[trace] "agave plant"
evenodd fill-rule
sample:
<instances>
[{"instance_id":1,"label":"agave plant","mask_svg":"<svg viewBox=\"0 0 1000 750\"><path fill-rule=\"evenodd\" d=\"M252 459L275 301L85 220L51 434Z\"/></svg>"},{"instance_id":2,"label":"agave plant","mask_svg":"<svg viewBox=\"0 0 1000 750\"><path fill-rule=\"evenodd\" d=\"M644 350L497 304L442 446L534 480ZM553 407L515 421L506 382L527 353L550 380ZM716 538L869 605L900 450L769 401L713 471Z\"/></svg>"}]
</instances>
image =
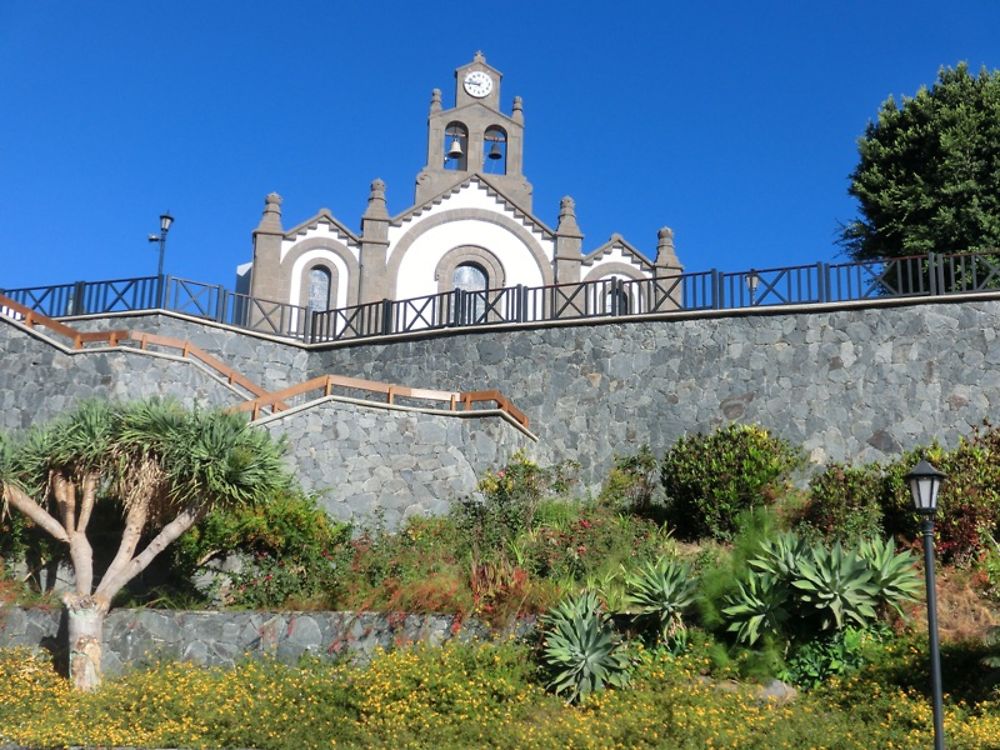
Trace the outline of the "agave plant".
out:
<instances>
[{"instance_id":1,"label":"agave plant","mask_svg":"<svg viewBox=\"0 0 1000 750\"><path fill-rule=\"evenodd\" d=\"M677 632L683 630L683 613L694 603L696 587L691 575L690 566L670 558L662 557L653 562L648 562L635 573L626 573L627 593L625 599L627 611L639 618L655 618L658 623L661 640L665 643L671 640Z\"/></svg>"},{"instance_id":2,"label":"agave plant","mask_svg":"<svg viewBox=\"0 0 1000 750\"><path fill-rule=\"evenodd\" d=\"M785 532L762 541L758 553L748 561L748 565L755 570L772 575L780 579L788 580L796 574L800 560L808 553L809 545L803 539L793 532Z\"/></svg>"},{"instance_id":3,"label":"agave plant","mask_svg":"<svg viewBox=\"0 0 1000 750\"><path fill-rule=\"evenodd\" d=\"M765 573L750 572L746 580L738 582L738 592L726 598L729 606L723 608L722 613L731 621L727 631L735 633L738 640L751 646L766 632L777 632L789 617L789 591L787 585L780 577Z\"/></svg>"},{"instance_id":4,"label":"agave plant","mask_svg":"<svg viewBox=\"0 0 1000 750\"><path fill-rule=\"evenodd\" d=\"M540 620L545 628L544 635L543 661L555 674L548 686L572 703L592 692L603 690L608 685L623 687L629 682L630 662L607 614L601 610L597 596L594 592L589 591L563 600Z\"/></svg>"},{"instance_id":5,"label":"agave plant","mask_svg":"<svg viewBox=\"0 0 1000 750\"><path fill-rule=\"evenodd\" d=\"M820 616L820 625L823 630L842 629L848 619L863 627L875 620L878 589L872 581L873 574L866 560L852 550L845 551L839 542L829 549L819 545L812 548L807 556L799 561L797 574L792 583L799 601L814 608Z\"/></svg>"},{"instance_id":6,"label":"agave plant","mask_svg":"<svg viewBox=\"0 0 1000 750\"><path fill-rule=\"evenodd\" d=\"M911 553L905 551L897 553L894 540L875 538L861 544L859 551L862 558L867 562L872 573L872 583L876 589L876 598L882 607L891 607L902 617L901 602L916 600L921 589L921 581L914 567L914 561Z\"/></svg>"}]
</instances>

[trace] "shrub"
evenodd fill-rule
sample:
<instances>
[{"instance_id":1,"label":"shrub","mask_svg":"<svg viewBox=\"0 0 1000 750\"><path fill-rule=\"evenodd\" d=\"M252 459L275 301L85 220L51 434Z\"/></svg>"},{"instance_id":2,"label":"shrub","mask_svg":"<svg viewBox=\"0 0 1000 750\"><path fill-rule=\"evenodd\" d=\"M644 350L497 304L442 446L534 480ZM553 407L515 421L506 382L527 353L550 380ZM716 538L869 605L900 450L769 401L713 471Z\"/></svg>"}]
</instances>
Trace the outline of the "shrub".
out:
<instances>
[{"instance_id":1,"label":"shrub","mask_svg":"<svg viewBox=\"0 0 1000 750\"><path fill-rule=\"evenodd\" d=\"M482 552L497 550L503 551L518 535L534 526L536 512L543 501L565 495L574 482L575 464L568 462L544 468L528 458L522 451L517 451L505 466L498 470L486 472L477 487L482 498L471 497L463 499L455 508L453 515L460 528L468 534L472 543Z\"/></svg>"},{"instance_id":2,"label":"shrub","mask_svg":"<svg viewBox=\"0 0 1000 750\"><path fill-rule=\"evenodd\" d=\"M858 539L879 536L883 533L883 507L889 488L886 476L878 463L856 467L834 464L812 478L809 484L809 498L798 519L799 523L816 531L828 540L850 541Z\"/></svg>"},{"instance_id":3,"label":"shrub","mask_svg":"<svg viewBox=\"0 0 1000 750\"><path fill-rule=\"evenodd\" d=\"M620 511L641 516L659 519L663 516L665 509L665 497L659 477L659 460L648 445L643 444L635 454L615 457L613 467L602 485L598 501Z\"/></svg>"},{"instance_id":4,"label":"shrub","mask_svg":"<svg viewBox=\"0 0 1000 750\"><path fill-rule=\"evenodd\" d=\"M293 603L300 607L314 598L326 603L335 599L344 560L337 559L350 537L350 527L332 521L313 499L290 491L259 505L214 510L179 541L175 554L176 571L189 578L206 569L211 561L230 555L238 555L242 561L241 569L236 573L220 574L230 578L222 587L225 601L232 605L259 608L271 608Z\"/></svg>"},{"instance_id":5,"label":"shrub","mask_svg":"<svg viewBox=\"0 0 1000 750\"><path fill-rule=\"evenodd\" d=\"M741 511L769 504L787 491L789 474L803 464L803 456L788 443L758 426L733 424L706 435L684 436L666 452L661 467L661 478L668 500L668 517L680 534L687 538L713 537L719 539L730 539L736 531L735 519Z\"/></svg>"},{"instance_id":6,"label":"shrub","mask_svg":"<svg viewBox=\"0 0 1000 750\"><path fill-rule=\"evenodd\" d=\"M780 675L781 679L801 687L814 688L826 682L832 677L844 675L857 670L866 663L865 645L872 640L880 638L878 634L863 628L847 627L842 630L829 633L825 636L813 639L800 644L793 649L786 662L786 666Z\"/></svg>"},{"instance_id":7,"label":"shrub","mask_svg":"<svg viewBox=\"0 0 1000 750\"><path fill-rule=\"evenodd\" d=\"M875 609L877 589L871 582L873 572L865 559L853 550L845 550L838 542L828 549L817 544L800 561L791 583L797 590L797 599L819 617L821 630L841 630L849 620L862 628L877 618Z\"/></svg>"}]
</instances>

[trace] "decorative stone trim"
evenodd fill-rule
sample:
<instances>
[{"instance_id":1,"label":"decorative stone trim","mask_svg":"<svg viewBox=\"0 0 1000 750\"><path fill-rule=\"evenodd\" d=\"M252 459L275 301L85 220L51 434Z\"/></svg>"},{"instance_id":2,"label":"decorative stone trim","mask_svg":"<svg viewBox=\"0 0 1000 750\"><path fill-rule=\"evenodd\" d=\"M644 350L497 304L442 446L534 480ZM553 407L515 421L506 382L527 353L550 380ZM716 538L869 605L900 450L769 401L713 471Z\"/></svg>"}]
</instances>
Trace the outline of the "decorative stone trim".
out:
<instances>
[{"instance_id":1,"label":"decorative stone trim","mask_svg":"<svg viewBox=\"0 0 1000 750\"><path fill-rule=\"evenodd\" d=\"M497 257L484 248L470 245L465 245L454 248L446 253L437 266L434 277L438 283L438 292L453 291L453 276L456 269L462 264L474 264L483 268L487 275L488 289L501 288L506 287L506 275L503 265Z\"/></svg>"}]
</instances>

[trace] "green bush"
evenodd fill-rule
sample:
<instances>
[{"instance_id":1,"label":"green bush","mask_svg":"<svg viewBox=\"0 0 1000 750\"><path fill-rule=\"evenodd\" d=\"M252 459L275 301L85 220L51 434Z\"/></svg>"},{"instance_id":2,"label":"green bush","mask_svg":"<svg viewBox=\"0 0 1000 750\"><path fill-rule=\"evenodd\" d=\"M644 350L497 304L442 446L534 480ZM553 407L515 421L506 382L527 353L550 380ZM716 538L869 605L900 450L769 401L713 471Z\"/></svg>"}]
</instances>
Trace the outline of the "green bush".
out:
<instances>
[{"instance_id":1,"label":"green bush","mask_svg":"<svg viewBox=\"0 0 1000 750\"><path fill-rule=\"evenodd\" d=\"M291 604L301 608L310 604L325 605L336 598L345 563L342 552L350 537L350 526L333 522L314 499L290 491L262 504L215 510L178 541L175 552L175 573L189 579L204 570L211 570L209 563L222 557L235 554L243 560L240 572L228 574L229 581L223 586L226 602L231 605L256 608L274 608Z\"/></svg>"},{"instance_id":2,"label":"green bush","mask_svg":"<svg viewBox=\"0 0 1000 750\"><path fill-rule=\"evenodd\" d=\"M816 530L829 539L849 540L885 534L911 540L919 539L921 522L913 507L905 476L920 460L925 459L947 475L940 491L936 521L936 550L945 562L965 564L975 560L988 546L988 534L996 534L1000 528L1000 431L987 423L961 438L955 449L947 450L936 444L915 449L884 465L874 463L857 467L831 466L810 482L810 498L799 520L803 526Z\"/></svg>"},{"instance_id":3,"label":"green bush","mask_svg":"<svg viewBox=\"0 0 1000 750\"><path fill-rule=\"evenodd\" d=\"M830 548L819 542L806 545L795 533L784 533L762 542L756 554L749 558L735 590L726 596L726 605L721 611L722 619L740 642L753 645L764 636L770 634L799 645L814 640L823 633L840 632L848 627L869 628L894 609L898 614L902 602L915 600L921 588L910 552L898 553L892 541L870 540L846 549L838 541Z\"/></svg>"},{"instance_id":4,"label":"green bush","mask_svg":"<svg viewBox=\"0 0 1000 750\"><path fill-rule=\"evenodd\" d=\"M542 467L528 458L522 451L517 451L505 466L495 471L486 472L477 487L481 497L467 497L455 506L453 515L459 527L468 534L470 540L483 555L491 551L503 551L522 533L532 528L540 505L545 501L565 496L575 481L576 463L564 462L551 467Z\"/></svg>"},{"instance_id":5,"label":"green bush","mask_svg":"<svg viewBox=\"0 0 1000 750\"><path fill-rule=\"evenodd\" d=\"M662 485L659 479L659 460L647 444L643 444L635 454L614 457L614 465L602 485L598 501L622 512L661 520L665 510L665 498Z\"/></svg>"},{"instance_id":6,"label":"green bush","mask_svg":"<svg viewBox=\"0 0 1000 750\"><path fill-rule=\"evenodd\" d=\"M787 492L789 475L804 462L802 455L785 440L772 436L768 431L758 426L733 424L707 435L701 434L683 437L666 452L661 467L661 479L668 501L668 519L682 537L730 539L736 531L736 517L744 510L767 505Z\"/></svg>"},{"instance_id":7,"label":"green bush","mask_svg":"<svg viewBox=\"0 0 1000 750\"><path fill-rule=\"evenodd\" d=\"M625 604L629 613L634 615L637 620L650 620L655 622L658 638L663 644L668 644L684 631L683 615L693 605L696 594L696 581L693 577L690 566L675 559L661 557L625 574L626 591Z\"/></svg>"},{"instance_id":8,"label":"green bush","mask_svg":"<svg viewBox=\"0 0 1000 750\"><path fill-rule=\"evenodd\" d=\"M797 523L814 530L828 540L849 542L861 538L883 535L883 506L890 490L887 478L881 466L877 463L856 467L834 464L812 478L809 484L809 495L807 503L800 513Z\"/></svg>"}]
</instances>

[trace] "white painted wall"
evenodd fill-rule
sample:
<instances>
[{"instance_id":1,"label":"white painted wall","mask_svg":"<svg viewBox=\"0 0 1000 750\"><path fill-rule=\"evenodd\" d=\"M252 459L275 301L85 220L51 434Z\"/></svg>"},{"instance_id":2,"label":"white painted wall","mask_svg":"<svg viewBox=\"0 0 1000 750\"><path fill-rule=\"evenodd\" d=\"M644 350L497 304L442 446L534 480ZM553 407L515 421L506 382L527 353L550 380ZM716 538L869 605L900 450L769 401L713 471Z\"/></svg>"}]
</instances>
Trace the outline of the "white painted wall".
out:
<instances>
[{"instance_id":1,"label":"white painted wall","mask_svg":"<svg viewBox=\"0 0 1000 750\"><path fill-rule=\"evenodd\" d=\"M282 239L279 262L283 262L288 254L295 246L304 241L317 238L334 241L358 260L361 250L351 242L350 238L326 222L321 221L315 229L308 229L304 233L295 235L294 239Z\"/></svg>"},{"instance_id":2,"label":"white painted wall","mask_svg":"<svg viewBox=\"0 0 1000 750\"><path fill-rule=\"evenodd\" d=\"M343 259L331 251L323 248L316 248L301 255L292 266L290 289L288 302L293 305L300 305L304 269L310 264L319 261L337 270L337 283L334 291L335 297L332 301L332 307L342 307L347 305L348 295L348 269Z\"/></svg>"},{"instance_id":3,"label":"white painted wall","mask_svg":"<svg viewBox=\"0 0 1000 750\"><path fill-rule=\"evenodd\" d=\"M400 299L436 294L438 290L438 282L434 277L434 272L444 255L454 248L465 245L473 245L487 249L498 258L504 269L506 287L521 284L528 286L539 286L544 283L543 276L529 248L514 234L506 228L490 223L474 220L460 220L429 229L414 240L403 258L399 268L395 298ZM492 287L496 280L491 280Z\"/></svg>"},{"instance_id":4,"label":"white painted wall","mask_svg":"<svg viewBox=\"0 0 1000 750\"><path fill-rule=\"evenodd\" d=\"M389 225L388 238L390 245L387 255L387 260L391 259L400 240L422 221L444 212L456 209L481 209L504 215L526 229L536 240L550 261L554 256L554 243L546 232L542 231L534 222L525 220L509 209L498 199L488 193L485 187L478 183L474 182L454 194L444 197L441 201L405 220L399 226ZM483 242L468 242L463 244L474 244L487 247Z\"/></svg>"}]
</instances>

